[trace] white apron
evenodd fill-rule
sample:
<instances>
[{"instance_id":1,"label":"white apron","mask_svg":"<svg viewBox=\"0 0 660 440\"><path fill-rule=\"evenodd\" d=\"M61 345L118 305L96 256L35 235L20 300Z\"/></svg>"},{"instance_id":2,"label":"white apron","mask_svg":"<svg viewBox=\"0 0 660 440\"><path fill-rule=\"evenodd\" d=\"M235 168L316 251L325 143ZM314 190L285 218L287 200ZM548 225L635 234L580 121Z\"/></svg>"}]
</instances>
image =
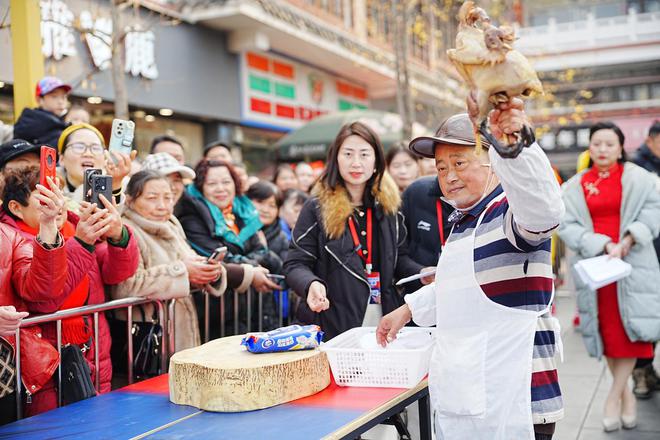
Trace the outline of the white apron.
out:
<instances>
[{"instance_id":1,"label":"white apron","mask_svg":"<svg viewBox=\"0 0 660 440\"><path fill-rule=\"evenodd\" d=\"M446 244L441 255L436 272L436 305L437 323L436 342L431 361L429 375L429 387L432 407L435 414L437 440L534 440L531 406L531 385L533 346L538 317L547 312L549 307L539 312L510 308L496 303L486 297L475 277L473 260L476 226L471 236ZM477 226L482 222L486 209L478 220Z\"/></svg>"}]
</instances>

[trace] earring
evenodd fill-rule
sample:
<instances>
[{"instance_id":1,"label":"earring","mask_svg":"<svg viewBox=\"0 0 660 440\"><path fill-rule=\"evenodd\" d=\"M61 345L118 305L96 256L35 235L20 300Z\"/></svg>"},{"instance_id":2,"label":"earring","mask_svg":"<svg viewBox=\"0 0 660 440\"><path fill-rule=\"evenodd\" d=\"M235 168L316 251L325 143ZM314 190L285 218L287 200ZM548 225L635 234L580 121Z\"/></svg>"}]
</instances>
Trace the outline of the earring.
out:
<instances>
[{"instance_id":1,"label":"earring","mask_svg":"<svg viewBox=\"0 0 660 440\"><path fill-rule=\"evenodd\" d=\"M373 172L374 174L377 173L377 169L374 169Z\"/></svg>"}]
</instances>

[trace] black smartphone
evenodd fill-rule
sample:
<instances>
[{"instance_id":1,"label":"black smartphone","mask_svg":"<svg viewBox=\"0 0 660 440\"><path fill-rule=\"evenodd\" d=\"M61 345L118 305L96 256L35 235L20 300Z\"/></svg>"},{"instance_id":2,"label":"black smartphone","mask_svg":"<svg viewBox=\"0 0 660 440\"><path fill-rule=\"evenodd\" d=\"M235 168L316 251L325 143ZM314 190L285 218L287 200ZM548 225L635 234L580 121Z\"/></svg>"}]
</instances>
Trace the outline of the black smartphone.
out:
<instances>
[{"instance_id":1,"label":"black smartphone","mask_svg":"<svg viewBox=\"0 0 660 440\"><path fill-rule=\"evenodd\" d=\"M208 257L207 262L221 262L224 258L227 252L227 247L222 246L224 247L219 247L214 250L212 254Z\"/></svg>"},{"instance_id":2,"label":"black smartphone","mask_svg":"<svg viewBox=\"0 0 660 440\"><path fill-rule=\"evenodd\" d=\"M94 175L101 175L103 170L96 168L90 168L85 170L85 174L83 184L83 200L90 203L91 197L91 192L92 186L91 177Z\"/></svg>"},{"instance_id":3,"label":"black smartphone","mask_svg":"<svg viewBox=\"0 0 660 440\"><path fill-rule=\"evenodd\" d=\"M99 197L102 193L109 202L112 202L113 198L112 193L112 177L107 175L92 175L91 178L91 192L90 203L96 203L99 209L105 209L106 206L101 201Z\"/></svg>"},{"instance_id":4,"label":"black smartphone","mask_svg":"<svg viewBox=\"0 0 660 440\"><path fill-rule=\"evenodd\" d=\"M277 274L269 274L271 273L265 275L273 281L273 282L279 286L281 290L286 290L288 287L286 283L286 276Z\"/></svg>"}]
</instances>

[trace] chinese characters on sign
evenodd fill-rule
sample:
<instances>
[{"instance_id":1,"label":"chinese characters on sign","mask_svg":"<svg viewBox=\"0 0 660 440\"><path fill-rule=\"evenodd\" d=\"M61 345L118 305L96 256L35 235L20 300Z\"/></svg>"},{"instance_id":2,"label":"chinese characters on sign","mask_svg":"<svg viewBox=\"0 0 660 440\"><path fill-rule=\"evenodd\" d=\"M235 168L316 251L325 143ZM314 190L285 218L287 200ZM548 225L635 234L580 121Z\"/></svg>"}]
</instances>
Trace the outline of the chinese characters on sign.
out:
<instances>
[{"instance_id":1,"label":"chinese characters on sign","mask_svg":"<svg viewBox=\"0 0 660 440\"><path fill-rule=\"evenodd\" d=\"M158 71L155 60L155 37L153 32L149 31L144 32L140 31L132 31L127 33L125 41L125 71L134 76L142 76L149 79L156 79L158 76Z\"/></svg>"},{"instance_id":2,"label":"chinese characters on sign","mask_svg":"<svg viewBox=\"0 0 660 440\"><path fill-rule=\"evenodd\" d=\"M73 14L63 1L57 0L44 1L42 0L40 4L42 21L41 22L42 48L42 52L45 57L60 60L65 56L74 56L77 52L75 46L75 38L72 29L74 18Z\"/></svg>"},{"instance_id":3,"label":"chinese characters on sign","mask_svg":"<svg viewBox=\"0 0 660 440\"><path fill-rule=\"evenodd\" d=\"M111 48L112 34L112 22L110 19L101 17L94 19L89 11L83 11L80 15L80 23L84 30L90 30L84 33L84 37L90 52L94 65L101 70L105 70L110 66L112 54Z\"/></svg>"},{"instance_id":4,"label":"chinese characters on sign","mask_svg":"<svg viewBox=\"0 0 660 440\"><path fill-rule=\"evenodd\" d=\"M41 10L42 53L47 58L59 60L66 56L77 56L74 28L75 17L73 13L62 0L41 0L40 4ZM127 28L125 40L125 71L133 76L155 79L159 76L155 57L155 34L151 31L138 31ZM105 70L111 65L112 51L112 19L105 17L95 17L88 11L82 11L79 16L79 22L83 32L84 40L89 50L93 64L100 70Z\"/></svg>"}]
</instances>

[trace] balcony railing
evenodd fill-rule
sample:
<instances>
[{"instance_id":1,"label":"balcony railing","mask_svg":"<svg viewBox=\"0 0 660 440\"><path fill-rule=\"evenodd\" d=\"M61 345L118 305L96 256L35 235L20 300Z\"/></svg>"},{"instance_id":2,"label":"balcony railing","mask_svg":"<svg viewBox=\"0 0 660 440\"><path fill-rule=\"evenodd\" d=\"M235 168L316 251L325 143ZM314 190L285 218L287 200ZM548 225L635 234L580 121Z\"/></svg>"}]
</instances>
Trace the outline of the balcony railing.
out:
<instances>
[{"instance_id":1,"label":"balcony railing","mask_svg":"<svg viewBox=\"0 0 660 440\"><path fill-rule=\"evenodd\" d=\"M643 43L654 41L660 41L660 12L643 13L639 14L632 8L628 15L608 18L596 18L590 13L585 20L557 24L551 17L547 25L534 27L520 28L517 33L519 39L516 43L516 49L527 55L546 55L582 49L599 49Z\"/></svg>"}]
</instances>

